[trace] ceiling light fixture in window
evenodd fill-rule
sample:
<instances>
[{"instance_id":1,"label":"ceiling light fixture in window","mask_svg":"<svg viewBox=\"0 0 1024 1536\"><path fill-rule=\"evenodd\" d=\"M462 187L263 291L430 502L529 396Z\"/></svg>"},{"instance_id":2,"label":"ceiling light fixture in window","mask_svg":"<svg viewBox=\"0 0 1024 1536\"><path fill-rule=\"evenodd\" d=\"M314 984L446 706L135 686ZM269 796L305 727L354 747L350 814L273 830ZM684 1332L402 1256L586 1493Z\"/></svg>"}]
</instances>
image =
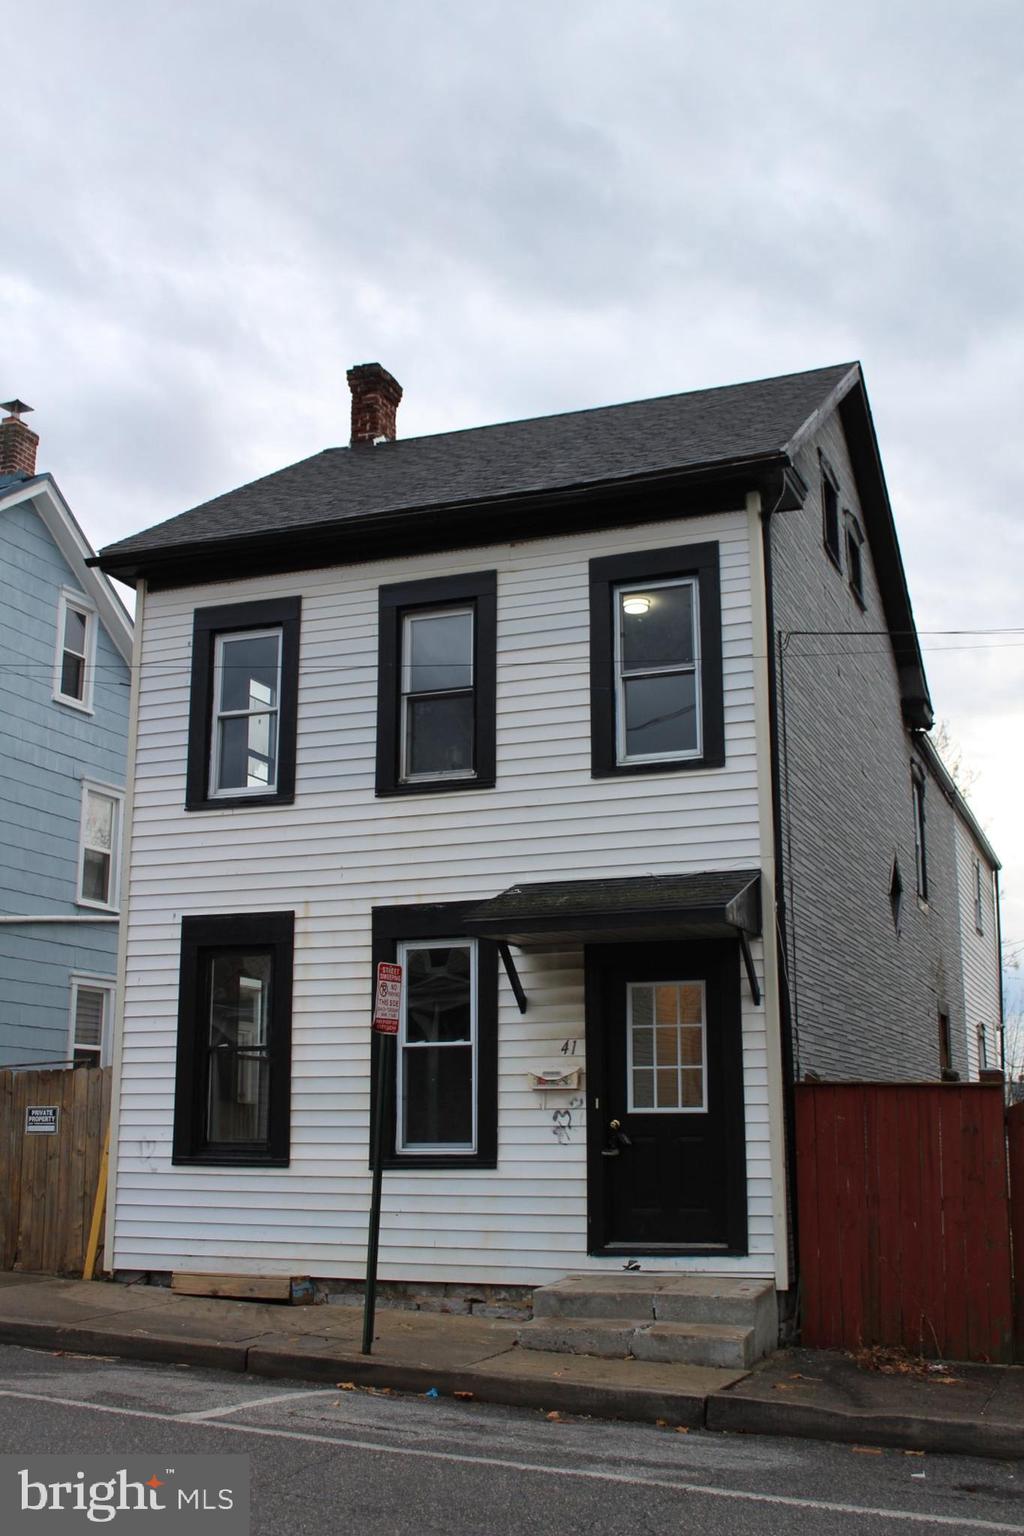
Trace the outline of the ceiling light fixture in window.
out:
<instances>
[{"instance_id":1,"label":"ceiling light fixture in window","mask_svg":"<svg viewBox=\"0 0 1024 1536\"><path fill-rule=\"evenodd\" d=\"M653 599L649 596L636 594L623 597L623 611L629 615L644 615L651 609Z\"/></svg>"}]
</instances>

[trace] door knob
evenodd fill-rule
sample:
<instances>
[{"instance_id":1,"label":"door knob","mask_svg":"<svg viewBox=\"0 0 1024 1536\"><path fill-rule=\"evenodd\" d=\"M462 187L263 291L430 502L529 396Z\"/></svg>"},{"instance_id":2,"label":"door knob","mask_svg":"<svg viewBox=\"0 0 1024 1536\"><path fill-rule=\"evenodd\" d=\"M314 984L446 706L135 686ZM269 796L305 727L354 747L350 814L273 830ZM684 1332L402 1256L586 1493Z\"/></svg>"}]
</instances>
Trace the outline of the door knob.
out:
<instances>
[{"instance_id":1,"label":"door knob","mask_svg":"<svg viewBox=\"0 0 1024 1536\"><path fill-rule=\"evenodd\" d=\"M621 1122L617 1119L610 1120L610 1129L613 1131L618 1131L621 1127Z\"/></svg>"}]
</instances>

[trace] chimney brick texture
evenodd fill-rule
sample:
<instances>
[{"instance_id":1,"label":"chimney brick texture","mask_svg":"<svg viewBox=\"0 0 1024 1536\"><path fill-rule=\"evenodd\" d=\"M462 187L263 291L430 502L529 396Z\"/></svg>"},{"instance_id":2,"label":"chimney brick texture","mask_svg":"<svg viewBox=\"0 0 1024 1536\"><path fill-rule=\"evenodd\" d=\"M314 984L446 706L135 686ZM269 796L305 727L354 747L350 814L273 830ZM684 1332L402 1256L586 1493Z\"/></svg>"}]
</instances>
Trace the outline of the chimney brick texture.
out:
<instances>
[{"instance_id":1,"label":"chimney brick texture","mask_svg":"<svg viewBox=\"0 0 1024 1536\"><path fill-rule=\"evenodd\" d=\"M0 476L18 474L33 477L36 472L36 453L40 437L19 417L8 416L0 420Z\"/></svg>"},{"instance_id":2,"label":"chimney brick texture","mask_svg":"<svg viewBox=\"0 0 1024 1536\"><path fill-rule=\"evenodd\" d=\"M347 377L352 395L351 420L351 446L372 445L378 438L393 441L396 437L396 417L403 390L393 376L378 363L356 365L348 370Z\"/></svg>"}]
</instances>

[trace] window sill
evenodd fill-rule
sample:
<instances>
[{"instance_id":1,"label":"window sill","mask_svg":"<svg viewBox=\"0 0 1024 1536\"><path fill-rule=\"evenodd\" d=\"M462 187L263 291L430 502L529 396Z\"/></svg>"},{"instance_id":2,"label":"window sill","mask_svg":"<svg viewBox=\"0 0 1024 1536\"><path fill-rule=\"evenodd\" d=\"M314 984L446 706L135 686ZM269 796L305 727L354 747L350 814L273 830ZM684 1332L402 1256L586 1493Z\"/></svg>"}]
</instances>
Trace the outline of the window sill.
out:
<instances>
[{"instance_id":1,"label":"window sill","mask_svg":"<svg viewBox=\"0 0 1024 1536\"><path fill-rule=\"evenodd\" d=\"M493 789L496 783L496 776L460 779L423 780L410 783L399 783L375 787L375 798L383 798L429 794L465 792Z\"/></svg>"},{"instance_id":2,"label":"window sill","mask_svg":"<svg viewBox=\"0 0 1024 1536\"><path fill-rule=\"evenodd\" d=\"M290 1156L275 1157L252 1154L235 1154L215 1152L190 1155L172 1155L172 1166L248 1167L257 1168L273 1168L288 1167L290 1163Z\"/></svg>"},{"instance_id":3,"label":"window sill","mask_svg":"<svg viewBox=\"0 0 1024 1536\"><path fill-rule=\"evenodd\" d=\"M75 899L75 905L90 911L112 917L120 917L120 908L109 904L94 902L80 897Z\"/></svg>"},{"instance_id":4,"label":"window sill","mask_svg":"<svg viewBox=\"0 0 1024 1536\"><path fill-rule=\"evenodd\" d=\"M73 709L79 713L89 716L94 716L95 710L91 703L86 703L80 700L54 693L52 697L52 701L65 707Z\"/></svg>"},{"instance_id":5,"label":"window sill","mask_svg":"<svg viewBox=\"0 0 1024 1536\"><path fill-rule=\"evenodd\" d=\"M186 812L200 812L242 809L257 809L274 806L292 805L295 800L294 792L281 794L225 796L195 800L186 799L184 807Z\"/></svg>"},{"instance_id":6,"label":"window sill","mask_svg":"<svg viewBox=\"0 0 1024 1536\"><path fill-rule=\"evenodd\" d=\"M668 774L686 772L716 770L725 766L725 754L693 758L648 762L613 764L600 768L592 768L591 778L603 778L657 773Z\"/></svg>"},{"instance_id":7,"label":"window sill","mask_svg":"<svg viewBox=\"0 0 1024 1536\"><path fill-rule=\"evenodd\" d=\"M459 1154L389 1157L385 1157L382 1162L382 1170L407 1172L416 1170L431 1171L456 1170L496 1170L498 1166L497 1158L468 1153ZM372 1170L372 1160L367 1165Z\"/></svg>"}]
</instances>

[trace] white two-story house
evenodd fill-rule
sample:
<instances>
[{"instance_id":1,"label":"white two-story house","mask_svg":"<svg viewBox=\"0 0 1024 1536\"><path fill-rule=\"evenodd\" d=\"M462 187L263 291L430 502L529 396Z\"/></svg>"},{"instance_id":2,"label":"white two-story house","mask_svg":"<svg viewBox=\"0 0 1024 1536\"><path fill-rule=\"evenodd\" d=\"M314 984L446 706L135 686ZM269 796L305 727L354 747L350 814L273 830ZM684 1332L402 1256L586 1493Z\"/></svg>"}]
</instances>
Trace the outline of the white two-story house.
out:
<instances>
[{"instance_id":1,"label":"white two-story house","mask_svg":"<svg viewBox=\"0 0 1024 1536\"><path fill-rule=\"evenodd\" d=\"M861 372L852 364L743 385L404 441L395 436L400 386L376 363L352 369L352 440L103 550L101 568L136 585L141 648L133 686L124 883L127 906L107 1250L115 1271L305 1273L338 1286L362 1275L370 1185L371 1003L375 961L405 966L404 1004L386 1096L381 1278L423 1290L433 1283L526 1287L639 1262L648 1270L755 1278L786 1294L793 1282L787 1128L793 1082L801 1076L928 1077L978 1070L978 1025L996 1052L998 1016L966 1017L959 871L979 867L976 967L996 975L994 855L951 785L939 785L926 739L932 711Z\"/></svg>"}]
</instances>

